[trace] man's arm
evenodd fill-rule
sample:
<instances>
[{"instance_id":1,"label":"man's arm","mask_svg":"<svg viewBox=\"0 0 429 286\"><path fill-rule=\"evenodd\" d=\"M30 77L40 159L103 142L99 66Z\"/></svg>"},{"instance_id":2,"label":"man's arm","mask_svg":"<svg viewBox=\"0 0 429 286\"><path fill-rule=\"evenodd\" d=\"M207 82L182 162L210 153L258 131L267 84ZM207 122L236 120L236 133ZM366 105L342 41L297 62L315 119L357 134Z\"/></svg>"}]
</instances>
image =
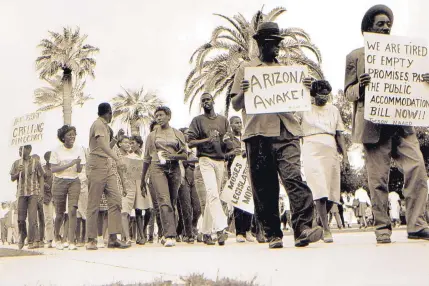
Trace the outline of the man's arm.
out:
<instances>
[{"instance_id":1,"label":"man's arm","mask_svg":"<svg viewBox=\"0 0 429 286\"><path fill-rule=\"evenodd\" d=\"M356 57L354 53L352 53L347 56L346 61L345 82L345 90L344 90L346 98L351 102L359 101L364 99L365 93L365 89L366 85L370 84L371 80L370 75L365 73L360 75L357 74Z\"/></svg>"},{"instance_id":2,"label":"man's arm","mask_svg":"<svg viewBox=\"0 0 429 286\"><path fill-rule=\"evenodd\" d=\"M15 162L12 166L10 173L11 177L11 181L14 182L19 179L20 173L21 171L22 173L23 167L22 165L21 165L17 167L17 163Z\"/></svg>"},{"instance_id":3,"label":"man's arm","mask_svg":"<svg viewBox=\"0 0 429 286\"><path fill-rule=\"evenodd\" d=\"M244 97L244 91L247 90L249 85L247 81L243 82L244 76L244 67L240 66L237 71L234 78L234 82L230 93L232 106L235 111L239 111L244 108L245 108Z\"/></svg>"},{"instance_id":4,"label":"man's arm","mask_svg":"<svg viewBox=\"0 0 429 286\"><path fill-rule=\"evenodd\" d=\"M200 134L196 118L194 118L191 123L188 130L187 135L188 133L188 146L189 148L193 148L198 146L207 142L209 142L213 139L210 137L201 139L197 139L200 137Z\"/></svg>"},{"instance_id":5,"label":"man's arm","mask_svg":"<svg viewBox=\"0 0 429 286\"><path fill-rule=\"evenodd\" d=\"M96 141L99 147L110 157L116 161L120 160L119 159L115 153L110 146L106 144L104 138L101 136L97 136L96 139Z\"/></svg>"}]
</instances>

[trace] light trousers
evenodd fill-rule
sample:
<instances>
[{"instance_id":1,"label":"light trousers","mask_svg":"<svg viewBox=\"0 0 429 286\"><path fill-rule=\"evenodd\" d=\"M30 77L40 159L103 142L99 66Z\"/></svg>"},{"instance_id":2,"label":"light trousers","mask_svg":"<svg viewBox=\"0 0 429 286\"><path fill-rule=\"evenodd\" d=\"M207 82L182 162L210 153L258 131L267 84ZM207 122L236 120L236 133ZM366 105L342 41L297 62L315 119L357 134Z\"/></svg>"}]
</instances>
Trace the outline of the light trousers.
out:
<instances>
[{"instance_id":1,"label":"light trousers","mask_svg":"<svg viewBox=\"0 0 429 286\"><path fill-rule=\"evenodd\" d=\"M221 183L222 183L225 170L225 164L223 160L216 160L206 157L199 157L199 164L206 191L206 203L203 218L203 223L201 232L204 234L210 234L227 228L227 218L223 210L220 198Z\"/></svg>"}]
</instances>

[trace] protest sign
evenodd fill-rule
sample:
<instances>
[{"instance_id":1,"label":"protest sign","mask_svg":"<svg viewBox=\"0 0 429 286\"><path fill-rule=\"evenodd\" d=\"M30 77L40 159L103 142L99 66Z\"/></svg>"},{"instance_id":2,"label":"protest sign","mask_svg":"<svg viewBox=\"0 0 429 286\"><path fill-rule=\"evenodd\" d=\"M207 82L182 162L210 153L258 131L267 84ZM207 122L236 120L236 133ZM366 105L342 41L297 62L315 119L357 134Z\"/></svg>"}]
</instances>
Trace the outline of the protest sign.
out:
<instances>
[{"instance_id":1,"label":"protest sign","mask_svg":"<svg viewBox=\"0 0 429 286\"><path fill-rule=\"evenodd\" d=\"M246 159L241 156L236 156L231 167L231 176L225 185L222 192L220 196L221 200L245 211L252 214L254 213L254 205L252 192L250 184L248 177L248 170L247 163Z\"/></svg>"},{"instance_id":2,"label":"protest sign","mask_svg":"<svg viewBox=\"0 0 429 286\"><path fill-rule=\"evenodd\" d=\"M365 72L371 76L371 83L366 87L365 96L365 105L364 118L375 123L395 125L414 126L429 126L429 85L423 81L422 74L429 72L429 65L428 46L426 41L411 38L369 33L365 33Z\"/></svg>"},{"instance_id":3,"label":"protest sign","mask_svg":"<svg viewBox=\"0 0 429 286\"><path fill-rule=\"evenodd\" d=\"M126 158L124 158L124 162L126 166L126 175L128 179L133 180L141 180L142 174L143 165L143 161L141 160Z\"/></svg>"},{"instance_id":4,"label":"protest sign","mask_svg":"<svg viewBox=\"0 0 429 286\"><path fill-rule=\"evenodd\" d=\"M262 67L251 67L245 68L245 74L244 78L249 81L249 88L245 95L245 106L247 114L258 114L283 112L304 111L309 111L311 108L311 101L309 92L302 83L304 79L308 74L307 68L303 66L266 66Z\"/></svg>"},{"instance_id":5,"label":"protest sign","mask_svg":"<svg viewBox=\"0 0 429 286\"><path fill-rule=\"evenodd\" d=\"M43 140L44 128L44 113L36 112L17 117L13 119L12 130L12 135L10 141L10 147L17 147L32 144Z\"/></svg>"}]
</instances>

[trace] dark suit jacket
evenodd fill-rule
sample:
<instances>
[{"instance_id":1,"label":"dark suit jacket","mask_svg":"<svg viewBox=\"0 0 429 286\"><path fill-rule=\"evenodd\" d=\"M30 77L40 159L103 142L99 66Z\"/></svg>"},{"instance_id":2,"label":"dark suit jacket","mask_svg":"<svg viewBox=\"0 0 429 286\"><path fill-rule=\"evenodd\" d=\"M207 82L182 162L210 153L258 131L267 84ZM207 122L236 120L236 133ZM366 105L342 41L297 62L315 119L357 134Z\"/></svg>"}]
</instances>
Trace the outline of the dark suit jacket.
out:
<instances>
[{"instance_id":1,"label":"dark suit jacket","mask_svg":"<svg viewBox=\"0 0 429 286\"><path fill-rule=\"evenodd\" d=\"M364 99L362 96L365 92L364 88L359 88L359 98L349 96L347 90L357 84L358 84L358 77L365 72L365 59L364 48L363 47L353 51L347 55L346 61L345 80L345 87L344 91L346 96L349 101L353 102L353 110L352 125L353 123L352 138L353 142L358 143L378 143L383 125L373 123L370 121L364 119ZM415 133L413 127L403 126L404 134L407 135Z\"/></svg>"}]
</instances>

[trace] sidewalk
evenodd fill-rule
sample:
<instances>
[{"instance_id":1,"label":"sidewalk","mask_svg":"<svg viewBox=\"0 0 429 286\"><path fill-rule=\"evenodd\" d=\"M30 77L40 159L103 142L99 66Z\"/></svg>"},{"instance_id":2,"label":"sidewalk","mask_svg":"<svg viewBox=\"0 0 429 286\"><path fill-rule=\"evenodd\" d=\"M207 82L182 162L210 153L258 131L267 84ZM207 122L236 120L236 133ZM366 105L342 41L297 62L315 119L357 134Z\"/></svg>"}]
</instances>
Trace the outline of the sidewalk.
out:
<instances>
[{"instance_id":1,"label":"sidewalk","mask_svg":"<svg viewBox=\"0 0 429 286\"><path fill-rule=\"evenodd\" d=\"M270 251L267 244L247 243L239 244L233 239L228 240L226 246L206 246L202 244L189 245L180 243L175 248L165 248L158 244L135 247L125 250L102 249L92 252L81 249L77 251L60 251L53 249L44 249L38 250L46 254L41 256L4 258L0 259L0 285L101 285L121 281L125 283L148 282L161 278L179 283L180 277L195 273L201 273L212 280L218 277L234 277L250 281L255 275L260 285L411 285L429 285L428 261L429 253L429 242L408 240L404 229L393 232L393 243L389 245L376 245L373 232L345 233L334 234L335 243L331 244L320 242L303 249L293 248L293 238L287 235L283 240L286 248Z\"/></svg>"}]
</instances>

